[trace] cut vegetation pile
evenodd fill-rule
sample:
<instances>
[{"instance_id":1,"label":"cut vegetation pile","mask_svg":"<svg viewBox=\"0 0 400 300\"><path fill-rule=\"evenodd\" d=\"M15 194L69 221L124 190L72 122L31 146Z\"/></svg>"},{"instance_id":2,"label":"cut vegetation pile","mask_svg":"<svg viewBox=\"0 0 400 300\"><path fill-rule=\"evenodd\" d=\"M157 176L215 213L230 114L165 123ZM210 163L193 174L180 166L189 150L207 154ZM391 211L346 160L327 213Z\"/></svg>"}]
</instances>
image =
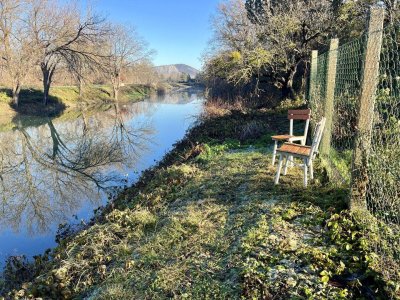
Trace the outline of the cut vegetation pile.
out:
<instances>
[{"instance_id":1,"label":"cut vegetation pile","mask_svg":"<svg viewBox=\"0 0 400 300\"><path fill-rule=\"evenodd\" d=\"M389 237L394 233L385 227L371 229L371 236L365 237L360 232L365 232L346 209L348 193L337 187L330 187L321 174L308 189L303 189L300 170L293 168L277 188L273 185L274 167L270 166L270 135L287 129L286 115L265 111L231 111L225 108L220 115L216 107L212 118L207 118L194 128L158 166L145 172L139 182L133 187L124 191L114 202L99 213L91 226L61 242L57 248L39 258L31 265L19 259L7 267L3 284L3 295L16 298L83 299L321 299L384 299L399 296L399 285L380 270L379 258L375 255L369 241L374 237L374 230L387 230Z\"/></svg>"}]
</instances>

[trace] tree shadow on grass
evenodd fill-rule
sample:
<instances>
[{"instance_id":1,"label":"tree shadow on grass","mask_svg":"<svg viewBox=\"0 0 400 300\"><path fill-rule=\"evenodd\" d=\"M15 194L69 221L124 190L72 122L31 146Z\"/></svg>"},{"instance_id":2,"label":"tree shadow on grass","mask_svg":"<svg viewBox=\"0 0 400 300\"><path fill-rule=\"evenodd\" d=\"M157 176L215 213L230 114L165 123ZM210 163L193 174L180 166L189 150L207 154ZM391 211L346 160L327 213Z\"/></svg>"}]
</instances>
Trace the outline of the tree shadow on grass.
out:
<instances>
[{"instance_id":1,"label":"tree shadow on grass","mask_svg":"<svg viewBox=\"0 0 400 300\"><path fill-rule=\"evenodd\" d=\"M41 125L48 122L48 120L59 116L66 110L66 105L58 98L53 96L49 96L47 105L43 105L43 91L36 89L25 89L20 92L20 100L18 106L10 102L10 106L17 114L13 117L12 122L17 125L22 127L31 126L36 126ZM11 90L3 88L4 89L0 89L0 93L4 93L11 98L12 94Z\"/></svg>"}]
</instances>

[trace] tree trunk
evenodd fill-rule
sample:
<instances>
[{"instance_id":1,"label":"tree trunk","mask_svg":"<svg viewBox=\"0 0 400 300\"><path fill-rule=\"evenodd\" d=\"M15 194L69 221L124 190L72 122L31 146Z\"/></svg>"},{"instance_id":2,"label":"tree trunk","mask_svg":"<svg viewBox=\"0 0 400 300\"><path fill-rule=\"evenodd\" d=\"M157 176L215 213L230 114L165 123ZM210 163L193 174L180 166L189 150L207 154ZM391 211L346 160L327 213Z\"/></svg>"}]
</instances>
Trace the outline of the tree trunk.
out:
<instances>
[{"instance_id":1,"label":"tree trunk","mask_svg":"<svg viewBox=\"0 0 400 300\"><path fill-rule=\"evenodd\" d=\"M50 121L49 120L48 125L50 129L51 137L52 138L53 146L52 159L54 160L59 152L59 145L60 147L59 139L58 139L56 130L52 122Z\"/></svg>"},{"instance_id":2,"label":"tree trunk","mask_svg":"<svg viewBox=\"0 0 400 300\"><path fill-rule=\"evenodd\" d=\"M112 81L113 89L113 97L115 101L118 101L119 94L119 90L121 85L121 81L119 73L116 77L112 78L111 83Z\"/></svg>"},{"instance_id":3,"label":"tree trunk","mask_svg":"<svg viewBox=\"0 0 400 300\"><path fill-rule=\"evenodd\" d=\"M84 111L82 111L82 115L83 123L84 124L83 127L83 135L87 135L85 134L87 133L89 128L89 124L88 119L87 119Z\"/></svg>"},{"instance_id":4,"label":"tree trunk","mask_svg":"<svg viewBox=\"0 0 400 300\"><path fill-rule=\"evenodd\" d=\"M119 91L119 87L115 84L113 84L113 99L116 101L118 101Z\"/></svg>"},{"instance_id":5,"label":"tree trunk","mask_svg":"<svg viewBox=\"0 0 400 300\"><path fill-rule=\"evenodd\" d=\"M295 76L297 72L298 62L295 66L291 67L287 74L287 75L283 84L282 90L282 94L283 98L295 99L295 92L293 87L294 79Z\"/></svg>"},{"instance_id":6,"label":"tree trunk","mask_svg":"<svg viewBox=\"0 0 400 300\"><path fill-rule=\"evenodd\" d=\"M51 85L52 81L52 77L54 73L54 68L49 68L46 64L42 64L41 67L43 75L43 104L46 106L48 104L49 92Z\"/></svg>"},{"instance_id":7,"label":"tree trunk","mask_svg":"<svg viewBox=\"0 0 400 300\"><path fill-rule=\"evenodd\" d=\"M12 91L12 97L14 105L17 107L19 106L19 96L21 88L20 84L19 83L19 82L15 84Z\"/></svg>"},{"instance_id":8,"label":"tree trunk","mask_svg":"<svg viewBox=\"0 0 400 300\"><path fill-rule=\"evenodd\" d=\"M309 63L305 63L304 68L304 70L302 78L301 89L301 93L306 94L307 90L308 83L308 79L310 75L310 67Z\"/></svg>"},{"instance_id":9,"label":"tree trunk","mask_svg":"<svg viewBox=\"0 0 400 300\"><path fill-rule=\"evenodd\" d=\"M79 86L78 84L79 92L79 96L82 97L83 95L83 82L82 78L78 77L78 82Z\"/></svg>"},{"instance_id":10,"label":"tree trunk","mask_svg":"<svg viewBox=\"0 0 400 300\"><path fill-rule=\"evenodd\" d=\"M67 148L63 141L62 141L60 136L52 121L49 121L47 124L49 127L52 140L53 144L53 149L52 158L53 160L57 157L60 152L61 148L67 149Z\"/></svg>"},{"instance_id":11,"label":"tree trunk","mask_svg":"<svg viewBox=\"0 0 400 300\"><path fill-rule=\"evenodd\" d=\"M114 108L115 106L115 112L117 117L121 116L120 115L120 106L118 102L116 102Z\"/></svg>"},{"instance_id":12,"label":"tree trunk","mask_svg":"<svg viewBox=\"0 0 400 300\"><path fill-rule=\"evenodd\" d=\"M291 99L294 99L295 97L295 93L293 87L293 79L294 78L291 77L287 78L283 85L282 90L282 96L285 100L287 98Z\"/></svg>"}]
</instances>

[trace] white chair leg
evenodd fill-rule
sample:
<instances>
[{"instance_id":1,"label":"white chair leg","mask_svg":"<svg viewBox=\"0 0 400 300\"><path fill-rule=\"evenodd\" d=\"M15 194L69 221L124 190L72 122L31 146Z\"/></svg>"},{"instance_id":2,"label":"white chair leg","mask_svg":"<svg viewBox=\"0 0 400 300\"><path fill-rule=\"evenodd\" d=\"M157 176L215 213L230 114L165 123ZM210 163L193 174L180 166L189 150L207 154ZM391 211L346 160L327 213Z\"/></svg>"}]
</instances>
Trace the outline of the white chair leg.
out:
<instances>
[{"instance_id":1,"label":"white chair leg","mask_svg":"<svg viewBox=\"0 0 400 300\"><path fill-rule=\"evenodd\" d=\"M274 166L276 158L276 153L278 145L278 141L275 141L273 150L272 165L273 166Z\"/></svg>"},{"instance_id":2,"label":"white chair leg","mask_svg":"<svg viewBox=\"0 0 400 300\"><path fill-rule=\"evenodd\" d=\"M274 180L275 185L279 184L279 180L282 167L283 161L283 155L281 154L280 156L278 165L277 170L275 177L275 182Z\"/></svg>"},{"instance_id":3,"label":"white chair leg","mask_svg":"<svg viewBox=\"0 0 400 300\"><path fill-rule=\"evenodd\" d=\"M288 166L290 162L290 157L286 156L285 164L284 167L283 171L283 175L287 175Z\"/></svg>"},{"instance_id":4,"label":"white chair leg","mask_svg":"<svg viewBox=\"0 0 400 300\"><path fill-rule=\"evenodd\" d=\"M289 156L289 165L287 166L292 167L294 166L294 157L293 156Z\"/></svg>"},{"instance_id":5,"label":"white chair leg","mask_svg":"<svg viewBox=\"0 0 400 300\"><path fill-rule=\"evenodd\" d=\"M304 187L307 187L308 183L308 173L307 175L308 171L307 160L304 160Z\"/></svg>"},{"instance_id":6,"label":"white chair leg","mask_svg":"<svg viewBox=\"0 0 400 300\"><path fill-rule=\"evenodd\" d=\"M313 180L314 178L313 163L313 162L310 158L309 162L310 172L310 179Z\"/></svg>"}]
</instances>

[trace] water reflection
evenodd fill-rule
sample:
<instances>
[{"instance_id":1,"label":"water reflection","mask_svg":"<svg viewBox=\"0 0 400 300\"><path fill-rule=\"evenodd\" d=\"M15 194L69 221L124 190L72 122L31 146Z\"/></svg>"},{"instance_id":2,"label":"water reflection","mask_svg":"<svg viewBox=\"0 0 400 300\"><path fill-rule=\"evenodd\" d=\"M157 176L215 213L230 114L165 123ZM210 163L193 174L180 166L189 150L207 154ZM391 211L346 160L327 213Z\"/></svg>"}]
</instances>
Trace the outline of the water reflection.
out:
<instances>
[{"instance_id":1,"label":"water reflection","mask_svg":"<svg viewBox=\"0 0 400 300\"><path fill-rule=\"evenodd\" d=\"M0 225L6 229L12 227L16 232L22 228L32 234L45 232L51 229L54 223L60 223L77 211L84 201L98 202L102 195L115 186L120 186L126 179L122 171L128 168L132 168L143 153L154 132L150 125L143 123L127 126L125 122L137 115L151 109L152 104L136 106L126 106L114 105L107 112L94 114L82 113L80 118L69 122L56 123L50 120L38 127L32 127L26 128L18 126L11 132L0 134L0 193L1 197L0 210Z\"/></svg>"},{"instance_id":2,"label":"water reflection","mask_svg":"<svg viewBox=\"0 0 400 300\"><path fill-rule=\"evenodd\" d=\"M192 102L202 96L203 90L202 88L194 87L192 87L192 88L173 93L166 94L162 96L163 98L163 103L174 104L187 104ZM159 95L154 94L147 99L147 101L152 102L158 102L160 97L159 96Z\"/></svg>"},{"instance_id":3,"label":"water reflection","mask_svg":"<svg viewBox=\"0 0 400 300\"><path fill-rule=\"evenodd\" d=\"M187 91L161 97L152 97L143 102L131 104L103 104L91 109L67 110L64 114L53 120L36 118L17 117L14 121L15 127L13 131L0 133L0 269L8 255L20 255L24 254L28 257L41 253L47 248L55 246L55 240L58 224L66 222L77 222L91 218L94 209L107 202L108 192L114 188L134 183L141 172L151 166L170 150L175 142L183 137L187 129L202 111L202 95L195 91Z\"/></svg>"}]
</instances>

